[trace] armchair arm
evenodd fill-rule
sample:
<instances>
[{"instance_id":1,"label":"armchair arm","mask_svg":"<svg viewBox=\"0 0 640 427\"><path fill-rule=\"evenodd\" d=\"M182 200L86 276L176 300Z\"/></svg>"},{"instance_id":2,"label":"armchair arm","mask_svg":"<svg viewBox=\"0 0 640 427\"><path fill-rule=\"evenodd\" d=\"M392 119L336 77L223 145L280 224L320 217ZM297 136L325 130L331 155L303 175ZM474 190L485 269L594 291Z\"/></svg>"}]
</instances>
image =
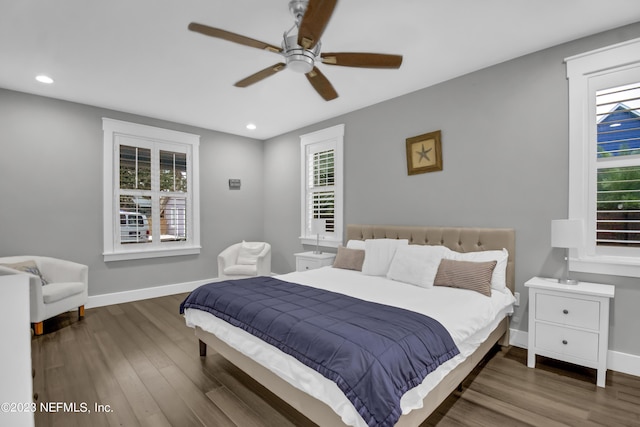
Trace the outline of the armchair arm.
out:
<instances>
[{"instance_id":1,"label":"armchair arm","mask_svg":"<svg viewBox=\"0 0 640 427\"><path fill-rule=\"evenodd\" d=\"M271 247L267 242L264 249L258 257L257 260L257 275L262 276L266 276L271 275Z\"/></svg>"},{"instance_id":2,"label":"armchair arm","mask_svg":"<svg viewBox=\"0 0 640 427\"><path fill-rule=\"evenodd\" d=\"M36 261L43 276L51 282L80 282L88 284L88 266L70 261L47 257L37 257Z\"/></svg>"},{"instance_id":3,"label":"armchair arm","mask_svg":"<svg viewBox=\"0 0 640 427\"><path fill-rule=\"evenodd\" d=\"M236 264L237 260L239 249L242 244L238 243L232 245L228 247L219 254L217 258L218 264L218 275L222 274L224 270L227 266Z\"/></svg>"}]
</instances>

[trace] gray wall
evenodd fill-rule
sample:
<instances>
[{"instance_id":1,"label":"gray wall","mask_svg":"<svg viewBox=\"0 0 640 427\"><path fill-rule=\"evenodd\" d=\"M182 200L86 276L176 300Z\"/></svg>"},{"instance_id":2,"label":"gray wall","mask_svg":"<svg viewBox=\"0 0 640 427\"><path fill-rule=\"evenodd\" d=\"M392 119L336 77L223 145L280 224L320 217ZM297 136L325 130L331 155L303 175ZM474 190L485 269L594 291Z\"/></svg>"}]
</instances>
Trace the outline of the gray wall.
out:
<instances>
[{"instance_id":1,"label":"gray wall","mask_svg":"<svg viewBox=\"0 0 640 427\"><path fill-rule=\"evenodd\" d=\"M73 260L90 266L90 296L216 277L216 255L225 247L235 241L264 239L272 244L272 270L281 274L295 269L293 254L304 249L299 243L300 205L299 135L341 123L345 123L345 223L369 223L509 227L517 229L516 278L522 304L515 314L514 328L526 331L527 293L522 284L533 275L558 276L562 266L562 252L550 249L549 221L567 216L568 172L568 107L564 57L640 36L639 23L506 62L426 89L262 142L204 129L0 89L0 236L0 256L35 253ZM102 260L102 116L201 135L200 159L202 251L200 255L107 263ZM616 284L616 297L612 305L610 349L640 356L640 341L634 338L640 300L640 280L630 278L577 275L579 279ZM406 173L405 138L442 129L444 170L410 177ZM228 178L242 178L241 191L228 191Z\"/></svg>"},{"instance_id":2,"label":"gray wall","mask_svg":"<svg viewBox=\"0 0 640 427\"><path fill-rule=\"evenodd\" d=\"M282 273L295 269L293 254L303 249L298 240L300 201L299 135L341 123L345 123L345 223L458 226L513 227L516 231L516 269L517 291L521 293L521 306L517 309L512 327L527 330L527 292L522 283L536 275L559 277L564 252L550 247L550 220L568 217L568 90L564 59L569 56L640 36L640 23L538 52L457 78L429 88L268 140L265 146L265 237L274 247L273 270ZM616 297L612 304L610 349L640 356L640 342L634 329L638 321L637 306L640 301L640 280L630 278L575 275L583 280L616 284ZM405 138L436 130L442 130L443 171L411 176L406 171Z\"/></svg>"},{"instance_id":3,"label":"gray wall","mask_svg":"<svg viewBox=\"0 0 640 427\"><path fill-rule=\"evenodd\" d=\"M216 255L227 246L240 240L261 240L263 236L263 142L238 136L62 101L0 89L0 211L0 256L35 254L67 259L88 265L90 273L89 296L217 277ZM200 255L104 263L102 255L102 201L103 145L102 116L201 135L200 160L201 251ZM228 178L242 178L242 190L228 190Z\"/></svg>"}]
</instances>

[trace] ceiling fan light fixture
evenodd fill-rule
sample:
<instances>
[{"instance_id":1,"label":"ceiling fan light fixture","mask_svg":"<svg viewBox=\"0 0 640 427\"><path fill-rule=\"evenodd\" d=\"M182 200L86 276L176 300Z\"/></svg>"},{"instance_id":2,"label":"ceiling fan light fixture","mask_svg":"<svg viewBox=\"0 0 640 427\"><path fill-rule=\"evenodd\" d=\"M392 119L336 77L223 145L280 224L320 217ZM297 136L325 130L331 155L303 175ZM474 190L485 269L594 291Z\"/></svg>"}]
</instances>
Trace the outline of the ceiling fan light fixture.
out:
<instances>
[{"instance_id":1,"label":"ceiling fan light fixture","mask_svg":"<svg viewBox=\"0 0 640 427\"><path fill-rule=\"evenodd\" d=\"M295 72L305 74L313 70L314 66L314 58L307 56L303 54L294 54L287 57L287 68Z\"/></svg>"}]
</instances>

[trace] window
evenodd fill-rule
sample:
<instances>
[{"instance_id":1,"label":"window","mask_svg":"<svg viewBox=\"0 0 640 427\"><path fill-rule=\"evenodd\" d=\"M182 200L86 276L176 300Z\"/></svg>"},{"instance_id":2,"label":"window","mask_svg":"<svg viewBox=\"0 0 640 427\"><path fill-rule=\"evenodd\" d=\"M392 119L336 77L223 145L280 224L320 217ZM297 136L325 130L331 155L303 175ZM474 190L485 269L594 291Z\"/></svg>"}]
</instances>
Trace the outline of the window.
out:
<instances>
[{"instance_id":1,"label":"window","mask_svg":"<svg viewBox=\"0 0 640 427\"><path fill-rule=\"evenodd\" d=\"M301 213L301 243L306 244L315 244L318 237L321 246L336 247L342 243L343 223L343 147L344 125L340 125L301 136L301 168L302 172L301 187L301 198L302 202Z\"/></svg>"},{"instance_id":2,"label":"window","mask_svg":"<svg viewBox=\"0 0 640 427\"><path fill-rule=\"evenodd\" d=\"M596 273L640 277L640 39L637 39L566 59L569 83L570 153L569 218L582 220L584 240L580 248L571 252L570 262L572 270Z\"/></svg>"},{"instance_id":3,"label":"window","mask_svg":"<svg viewBox=\"0 0 640 427\"><path fill-rule=\"evenodd\" d=\"M104 140L104 259L109 261L200 253L199 241L198 158L199 136L180 132L113 120L104 118L103 122Z\"/></svg>"}]
</instances>

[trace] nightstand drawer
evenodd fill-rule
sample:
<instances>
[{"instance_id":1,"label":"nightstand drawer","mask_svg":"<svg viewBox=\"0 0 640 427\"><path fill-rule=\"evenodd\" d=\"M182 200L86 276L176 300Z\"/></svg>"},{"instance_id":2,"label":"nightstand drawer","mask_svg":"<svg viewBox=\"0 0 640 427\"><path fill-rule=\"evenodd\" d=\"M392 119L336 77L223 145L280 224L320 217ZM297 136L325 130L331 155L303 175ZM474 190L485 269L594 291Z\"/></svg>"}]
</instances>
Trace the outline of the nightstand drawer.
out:
<instances>
[{"instance_id":1,"label":"nightstand drawer","mask_svg":"<svg viewBox=\"0 0 640 427\"><path fill-rule=\"evenodd\" d=\"M299 271L303 271L315 269L319 268L323 266L323 264L322 260L303 259L299 258L296 263L296 270Z\"/></svg>"},{"instance_id":2,"label":"nightstand drawer","mask_svg":"<svg viewBox=\"0 0 640 427\"><path fill-rule=\"evenodd\" d=\"M536 304L536 320L541 320L571 326L599 331L600 323L599 315L600 311L600 305L598 301L588 300L538 293Z\"/></svg>"},{"instance_id":3,"label":"nightstand drawer","mask_svg":"<svg viewBox=\"0 0 640 427\"><path fill-rule=\"evenodd\" d=\"M296 261L296 271L300 272L310 270L317 269L323 267L332 265L337 254L333 253L321 252L322 253L308 252L294 254Z\"/></svg>"},{"instance_id":4,"label":"nightstand drawer","mask_svg":"<svg viewBox=\"0 0 640 427\"><path fill-rule=\"evenodd\" d=\"M538 349L553 352L562 355L577 358L588 361L594 362L598 361L599 337L598 333L571 329L559 326L541 323L537 323L535 330L535 345Z\"/></svg>"}]
</instances>

